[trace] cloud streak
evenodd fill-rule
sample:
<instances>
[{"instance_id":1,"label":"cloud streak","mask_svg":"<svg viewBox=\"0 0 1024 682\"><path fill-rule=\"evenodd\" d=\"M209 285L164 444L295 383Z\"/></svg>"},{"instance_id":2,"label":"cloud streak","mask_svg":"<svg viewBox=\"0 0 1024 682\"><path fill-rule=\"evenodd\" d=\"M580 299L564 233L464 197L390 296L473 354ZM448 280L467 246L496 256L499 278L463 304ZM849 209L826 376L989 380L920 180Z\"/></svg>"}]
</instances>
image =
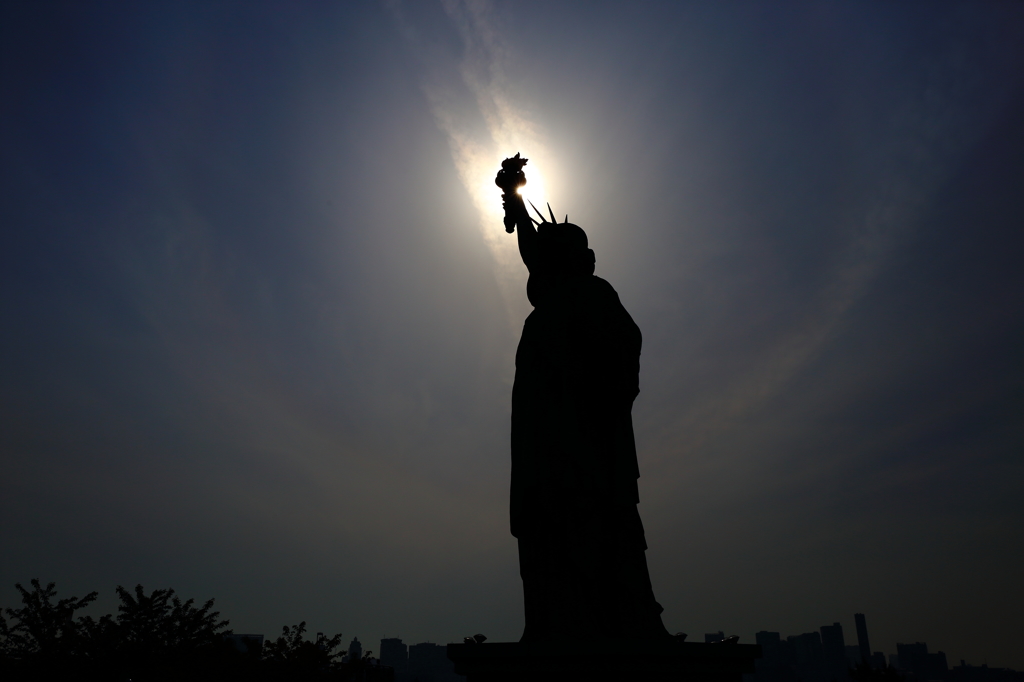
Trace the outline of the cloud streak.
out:
<instances>
[{"instance_id":1,"label":"cloud streak","mask_svg":"<svg viewBox=\"0 0 1024 682\"><path fill-rule=\"evenodd\" d=\"M437 39L409 21L400 3L396 0L387 4L402 32L415 54L420 56L425 74L422 86L438 126L445 133L457 172L478 213L480 233L491 252L495 263L495 275L507 305L510 323L517 329L527 310L524 297L526 273L519 256L516 239L503 230L500 192L492 181L502 159L517 152L531 160L527 170L528 184L522 194L541 207L546 200L546 178L555 176L557 166L545 144L542 130L513 99L506 69L511 50L503 39L494 7L486 0L443 0L442 6L451 26L456 29L459 41L455 58L431 42Z\"/></svg>"}]
</instances>

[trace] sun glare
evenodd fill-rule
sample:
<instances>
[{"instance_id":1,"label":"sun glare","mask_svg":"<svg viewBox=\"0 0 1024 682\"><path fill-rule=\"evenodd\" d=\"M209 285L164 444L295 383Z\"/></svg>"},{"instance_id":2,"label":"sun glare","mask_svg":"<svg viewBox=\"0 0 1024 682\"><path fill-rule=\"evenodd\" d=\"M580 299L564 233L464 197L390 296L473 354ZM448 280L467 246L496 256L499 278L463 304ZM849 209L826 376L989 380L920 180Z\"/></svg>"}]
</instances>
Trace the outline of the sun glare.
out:
<instances>
[{"instance_id":1,"label":"sun glare","mask_svg":"<svg viewBox=\"0 0 1024 682\"><path fill-rule=\"evenodd\" d=\"M481 209L487 223L491 223L501 229L503 213L501 205L501 191L494 183L494 177L496 170L500 165L500 159L498 163L490 164L481 164L475 200L477 204ZM545 203L549 200L547 196L545 178L537 169L529 165L524 169L527 177L527 184L517 191L526 201L530 202L540 210L545 211ZM527 202L527 208L532 216L532 210Z\"/></svg>"},{"instance_id":2,"label":"sun glare","mask_svg":"<svg viewBox=\"0 0 1024 682\"><path fill-rule=\"evenodd\" d=\"M539 209L544 210L545 203L548 199L543 176L535 169L530 169L528 165L525 170L527 175L527 184L518 190L519 193L526 201L531 202ZM527 202L527 208L530 209L530 204Z\"/></svg>"}]
</instances>

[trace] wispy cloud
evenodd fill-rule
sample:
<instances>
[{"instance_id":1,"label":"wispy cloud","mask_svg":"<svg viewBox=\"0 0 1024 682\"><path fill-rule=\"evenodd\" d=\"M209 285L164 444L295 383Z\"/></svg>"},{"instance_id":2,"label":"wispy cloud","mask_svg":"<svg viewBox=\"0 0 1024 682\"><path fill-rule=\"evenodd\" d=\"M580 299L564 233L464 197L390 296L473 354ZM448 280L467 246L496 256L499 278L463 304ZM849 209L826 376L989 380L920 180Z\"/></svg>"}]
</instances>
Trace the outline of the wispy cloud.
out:
<instances>
[{"instance_id":1,"label":"wispy cloud","mask_svg":"<svg viewBox=\"0 0 1024 682\"><path fill-rule=\"evenodd\" d=\"M517 327L524 314L525 271L519 257L515 238L503 230L500 191L492 181L502 159L517 152L531 159L524 195L535 203L545 201L545 171L550 177L555 165L544 144L542 129L512 99L506 73L510 50L502 38L493 8L487 0L441 0L445 14L459 36L461 53L454 61L441 56L430 36L409 20L400 3L394 1L387 3L403 34L423 61L424 71L422 86L438 126L446 135L459 176L478 213L480 231L496 262L495 275L508 306L511 320Z\"/></svg>"}]
</instances>

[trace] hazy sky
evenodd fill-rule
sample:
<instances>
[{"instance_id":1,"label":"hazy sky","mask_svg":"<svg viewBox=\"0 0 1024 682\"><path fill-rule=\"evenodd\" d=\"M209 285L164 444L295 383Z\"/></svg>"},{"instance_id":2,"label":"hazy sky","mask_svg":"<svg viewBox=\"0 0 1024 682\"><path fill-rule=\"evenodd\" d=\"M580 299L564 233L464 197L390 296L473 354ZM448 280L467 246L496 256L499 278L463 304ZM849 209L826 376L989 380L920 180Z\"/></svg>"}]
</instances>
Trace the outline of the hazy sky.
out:
<instances>
[{"instance_id":1,"label":"hazy sky","mask_svg":"<svg viewBox=\"0 0 1024 682\"><path fill-rule=\"evenodd\" d=\"M516 544L508 532L509 420L516 343L526 314L525 271L500 220L500 191L491 184L501 158L519 151L530 158L528 192L588 231L600 275L610 281L644 333L640 395L634 409L652 581L670 631L794 634L839 621L854 644L853 612L866 613L874 649L892 653L896 642L924 641L957 662L1024 667L1024 189L1024 5L1017 3L491 3L451 2L5 3L0 18L0 227L0 605L15 606L14 582L55 580L63 596L100 590L100 609L114 609L114 586L174 587L186 597L213 598L236 631L275 634L285 623L359 636L374 651L382 635L447 643L480 631L495 641L518 639L523 624Z\"/></svg>"}]
</instances>

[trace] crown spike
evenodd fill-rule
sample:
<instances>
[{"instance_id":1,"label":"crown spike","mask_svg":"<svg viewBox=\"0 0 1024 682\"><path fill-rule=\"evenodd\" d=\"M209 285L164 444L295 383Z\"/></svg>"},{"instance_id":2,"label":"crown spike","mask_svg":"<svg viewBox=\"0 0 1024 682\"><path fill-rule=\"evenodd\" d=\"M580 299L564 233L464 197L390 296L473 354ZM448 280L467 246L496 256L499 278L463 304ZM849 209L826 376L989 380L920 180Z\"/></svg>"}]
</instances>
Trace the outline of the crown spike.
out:
<instances>
[{"instance_id":1,"label":"crown spike","mask_svg":"<svg viewBox=\"0 0 1024 682\"><path fill-rule=\"evenodd\" d=\"M557 224L557 220L550 206L550 203L547 203L547 206L551 220L552 223Z\"/></svg>"},{"instance_id":2,"label":"crown spike","mask_svg":"<svg viewBox=\"0 0 1024 682\"><path fill-rule=\"evenodd\" d=\"M567 224L568 224L568 215L566 214L564 222Z\"/></svg>"},{"instance_id":3,"label":"crown spike","mask_svg":"<svg viewBox=\"0 0 1024 682\"><path fill-rule=\"evenodd\" d=\"M540 211L533 205L531 201L527 200L530 205L540 218L542 223L547 222L546 219Z\"/></svg>"}]
</instances>

